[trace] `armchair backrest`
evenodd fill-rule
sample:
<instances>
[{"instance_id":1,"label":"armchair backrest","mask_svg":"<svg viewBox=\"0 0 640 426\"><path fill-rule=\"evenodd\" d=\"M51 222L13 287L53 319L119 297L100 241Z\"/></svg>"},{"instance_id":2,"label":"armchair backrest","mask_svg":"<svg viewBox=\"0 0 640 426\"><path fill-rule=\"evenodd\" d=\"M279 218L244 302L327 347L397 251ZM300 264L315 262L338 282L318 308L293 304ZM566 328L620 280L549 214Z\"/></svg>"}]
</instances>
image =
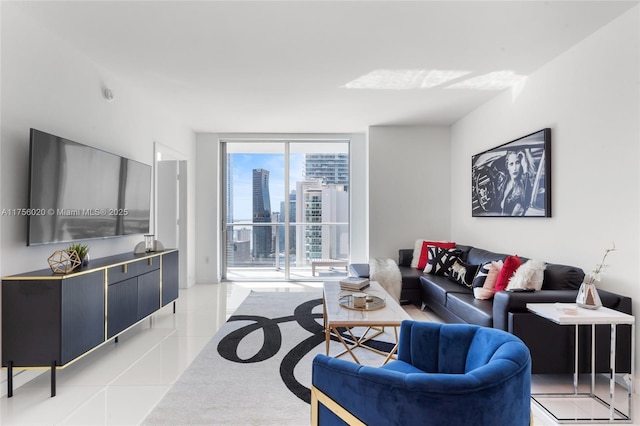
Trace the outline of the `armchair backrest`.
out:
<instances>
[{"instance_id":1,"label":"armchair backrest","mask_svg":"<svg viewBox=\"0 0 640 426\"><path fill-rule=\"evenodd\" d=\"M398 355L398 359L406 362L423 371L430 373L455 374L465 374L500 359L511 360L516 365L524 365L529 360L529 353L517 337L501 330L465 324L443 324L426 322L404 321L401 328Z\"/></svg>"}]
</instances>

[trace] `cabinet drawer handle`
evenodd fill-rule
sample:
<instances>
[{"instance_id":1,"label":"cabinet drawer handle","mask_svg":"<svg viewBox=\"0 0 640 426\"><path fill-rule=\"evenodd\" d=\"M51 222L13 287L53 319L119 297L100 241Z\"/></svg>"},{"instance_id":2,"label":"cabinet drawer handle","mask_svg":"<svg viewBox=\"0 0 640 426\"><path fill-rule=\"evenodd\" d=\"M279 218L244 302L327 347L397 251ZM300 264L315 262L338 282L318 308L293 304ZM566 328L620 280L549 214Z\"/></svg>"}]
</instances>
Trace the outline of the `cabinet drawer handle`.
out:
<instances>
[{"instance_id":1,"label":"cabinet drawer handle","mask_svg":"<svg viewBox=\"0 0 640 426\"><path fill-rule=\"evenodd\" d=\"M153 265L153 258L148 258L148 265L151 266Z\"/></svg>"},{"instance_id":2,"label":"cabinet drawer handle","mask_svg":"<svg viewBox=\"0 0 640 426\"><path fill-rule=\"evenodd\" d=\"M124 264L122 268L122 272L126 274L128 271L128 265L126 264Z\"/></svg>"}]
</instances>

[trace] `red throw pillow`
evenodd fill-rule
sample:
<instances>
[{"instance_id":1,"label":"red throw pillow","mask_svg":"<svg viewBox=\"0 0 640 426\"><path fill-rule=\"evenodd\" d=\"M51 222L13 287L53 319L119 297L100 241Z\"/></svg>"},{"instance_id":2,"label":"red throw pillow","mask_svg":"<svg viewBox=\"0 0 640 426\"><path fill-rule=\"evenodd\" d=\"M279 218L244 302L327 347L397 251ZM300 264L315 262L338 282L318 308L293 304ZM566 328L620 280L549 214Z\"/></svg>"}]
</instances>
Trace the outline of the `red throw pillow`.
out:
<instances>
[{"instance_id":1,"label":"red throw pillow","mask_svg":"<svg viewBox=\"0 0 640 426\"><path fill-rule=\"evenodd\" d=\"M495 287L495 292L502 291L506 289L508 285L510 279L518 268L522 263L519 257L517 255L513 256L509 256L505 259L504 264L498 276Z\"/></svg>"},{"instance_id":2,"label":"red throw pillow","mask_svg":"<svg viewBox=\"0 0 640 426\"><path fill-rule=\"evenodd\" d=\"M419 259L418 264L416 268L419 269L424 270L428 262L428 254L429 252L427 246L433 246L445 249L454 249L456 245L455 242L441 242L423 241Z\"/></svg>"}]
</instances>

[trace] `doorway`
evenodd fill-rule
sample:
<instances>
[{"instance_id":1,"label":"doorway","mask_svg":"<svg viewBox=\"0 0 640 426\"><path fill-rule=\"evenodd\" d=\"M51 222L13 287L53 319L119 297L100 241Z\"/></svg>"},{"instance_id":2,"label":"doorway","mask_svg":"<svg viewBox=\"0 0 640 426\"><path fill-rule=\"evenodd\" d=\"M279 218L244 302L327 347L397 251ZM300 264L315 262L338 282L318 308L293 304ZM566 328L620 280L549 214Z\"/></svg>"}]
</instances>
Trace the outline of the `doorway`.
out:
<instances>
[{"instance_id":1,"label":"doorway","mask_svg":"<svg viewBox=\"0 0 640 426\"><path fill-rule=\"evenodd\" d=\"M162 243L165 248L178 248L180 252L179 261L180 289L189 287L187 265L188 254L187 239L187 161L185 156L178 152L155 141L154 146L154 201L154 230L155 238Z\"/></svg>"}]
</instances>

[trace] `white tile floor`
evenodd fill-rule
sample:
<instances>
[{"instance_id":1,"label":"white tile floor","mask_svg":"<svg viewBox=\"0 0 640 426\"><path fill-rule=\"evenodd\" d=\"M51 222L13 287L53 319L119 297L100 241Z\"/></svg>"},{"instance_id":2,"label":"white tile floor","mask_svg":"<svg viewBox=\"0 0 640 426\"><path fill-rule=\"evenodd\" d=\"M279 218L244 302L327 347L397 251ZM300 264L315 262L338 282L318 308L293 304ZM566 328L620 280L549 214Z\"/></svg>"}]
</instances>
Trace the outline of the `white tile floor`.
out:
<instances>
[{"instance_id":1,"label":"white tile floor","mask_svg":"<svg viewBox=\"0 0 640 426\"><path fill-rule=\"evenodd\" d=\"M15 378L14 398L6 398L6 369L1 374L0 425L136 425L142 421L251 290L287 292L317 290L323 285L318 282L296 283L250 283L230 283L211 285L197 285L187 290L181 290L176 313L168 306L121 336L118 343L110 342L68 367L57 372L57 397L50 398L49 374L33 371L19 372ZM556 424L534 406L534 425L552 425ZM411 307L408 312L416 319L437 320L434 316ZM574 410L575 405L569 402L561 404L560 409ZM637 411L638 396L632 397Z\"/></svg>"}]
</instances>

